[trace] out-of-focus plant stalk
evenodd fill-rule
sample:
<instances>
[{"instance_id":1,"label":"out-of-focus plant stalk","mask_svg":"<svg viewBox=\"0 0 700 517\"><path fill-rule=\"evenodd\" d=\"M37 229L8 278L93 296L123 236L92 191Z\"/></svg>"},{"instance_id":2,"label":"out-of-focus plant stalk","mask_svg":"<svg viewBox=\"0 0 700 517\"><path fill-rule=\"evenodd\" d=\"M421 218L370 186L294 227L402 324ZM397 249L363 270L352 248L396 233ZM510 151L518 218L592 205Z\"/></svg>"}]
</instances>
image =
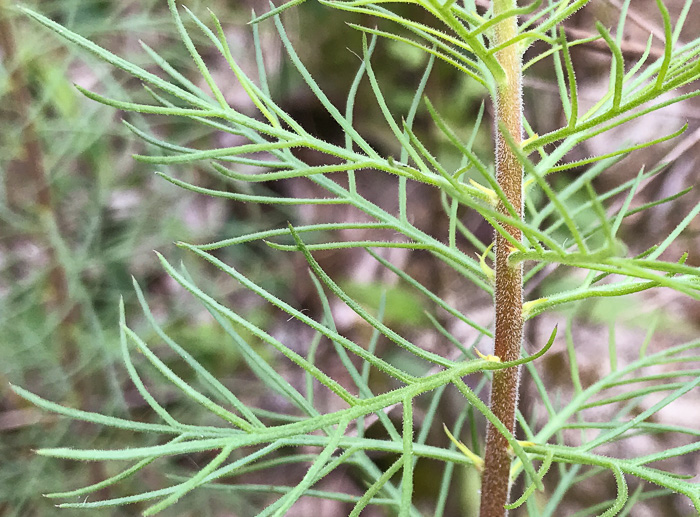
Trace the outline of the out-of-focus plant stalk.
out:
<instances>
[{"instance_id":1,"label":"out-of-focus plant stalk","mask_svg":"<svg viewBox=\"0 0 700 517\"><path fill-rule=\"evenodd\" d=\"M522 190L523 174L522 167L502 134L507 131L518 146L522 138L522 64L520 48L518 43L507 46L495 54L505 73L504 79L498 83L495 102L496 120L495 128L497 181L511 204L522 218ZM523 298L522 265L511 266L508 262L510 247L509 242L496 232L495 305L495 355L505 362L519 359L523 332L522 304ZM504 506L507 502L510 490L510 477L511 455L507 441L492 425L488 423L484 470L482 480L480 517L501 517L507 514ZM515 367L494 372L491 391L490 409L510 431L514 433L519 384L519 369ZM494 27L493 45L497 46L517 36L517 19L513 16L502 21ZM516 7L516 0L493 0L494 17ZM521 231L506 224L505 229L516 239L521 240ZM507 214L505 206L499 207L502 212Z\"/></svg>"}]
</instances>

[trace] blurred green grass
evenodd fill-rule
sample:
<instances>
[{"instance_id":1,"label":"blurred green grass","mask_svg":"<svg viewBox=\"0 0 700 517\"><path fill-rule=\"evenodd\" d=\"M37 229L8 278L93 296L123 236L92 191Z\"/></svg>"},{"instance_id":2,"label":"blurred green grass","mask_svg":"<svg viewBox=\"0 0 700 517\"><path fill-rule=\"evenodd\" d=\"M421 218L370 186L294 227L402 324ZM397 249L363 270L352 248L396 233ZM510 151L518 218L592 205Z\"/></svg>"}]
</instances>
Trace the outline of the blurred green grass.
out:
<instances>
[{"instance_id":1,"label":"blurred green grass","mask_svg":"<svg viewBox=\"0 0 700 517\"><path fill-rule=\"evenodd\" d=\"M213 352L215 326L199 317L186 300L172 296L151 250L177 256L173 242L180 239L207 240L229 233L236 216L198 201L153 176L152 170L130 158L143 147L120 122L120 115L79 95L72 82L119 97L139 87L90 55L78 54L61 40L20 15L11 2L1 2L0 26L3 61L0 73L0 119L3 137L0 142L0 358L0 514L4 516L45 516L59 512L42 494L97 482L108 474L95 465L49 461L34 454L33 449L62 445L121 447L144 439L124 433L107 433L93 426L67 422L42 413L10 393L8 383L20 385L59 403L117 415L138 415L142 401L134 399L124 373L119 350L117 316L119 297L123 296L133 325L140 326L130 275L138 277L173 337L187 343L217 374L237 367L237 357L224 349ZM137 42L142 39L180 67L184 74L194 71L185 49L179 43L165 3L154 0L117 2L94 0L33 1L22 2L136 63L149 59ZM128 507L121 510L92 511L92 515L133 515L137 510ZM211 281L211 292L223 293L231 287ZM197 10L215 6L210 2L191 2L188 7ZM229 9L229 17L239 19L239 13ZM146 128L146 120L129 120ZM208 135L190 135L186 138L212 138ZM65 509L61 515L81 513ZM168 127L167 131L178 134L178 128Z\"/></svg>"}]
</instances>

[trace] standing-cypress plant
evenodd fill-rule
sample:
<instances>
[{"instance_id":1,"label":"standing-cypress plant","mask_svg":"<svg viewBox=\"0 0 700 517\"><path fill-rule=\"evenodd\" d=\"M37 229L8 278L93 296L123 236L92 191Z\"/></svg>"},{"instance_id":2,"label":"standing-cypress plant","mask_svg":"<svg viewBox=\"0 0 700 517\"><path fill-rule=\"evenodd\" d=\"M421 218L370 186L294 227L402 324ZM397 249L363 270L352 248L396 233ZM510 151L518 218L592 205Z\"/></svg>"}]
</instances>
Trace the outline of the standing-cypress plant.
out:
<instances>
[{"instance_id":1,"label":"standing-cypress plant","mask_svg":"<svg viewBox=\"0 0 700 517\"><path fill-rule=\"evenodd\" d=\"M668 262L659 259L700 211L698 203L661 243L630 257L617 235L626 217L680 197L689 191L632 207L638 188L666 167L645 170L603 192L595 191L594 180L626 154L676 137L685 130L586 159L569 159L571 151L590 139L664 107L700 95L687 87L700 77L700 38L680 45L679 34L694 5L686 0L674 25L663 0L656 1L664 26L664 49L658 59L651 59L652 40L635 64L627 64L620 45L631 0L624 1L615 35L598 22L596 35L574 40L563 28L563 21L591 0L554 0L517 7L515 0L497 0L481 11L474 1L406 0L401 2L318 0L324 6L375 18L382 26L350 25L362 33L362 58L344 108L332 103L303 64L281 22L282 11L302 2L294 0L253 19L259 77L253 80L238 64L215 14L208 25L186 9L191 22L221 54L257 110L255 117L232 108L191 38L173 0L168 1L176 27L211 93L205 92L149 48L161 75L134 65L33 11L26 13L61 36L141 80L153 97L151 105L113 99L79 88L87 97L124 111L184 118L191 124L236 136L236 146L203 150L168 142L129 124L130 129L158 151L136 159L161 166L202 163L232 183L229 191L199 187L159 171L164 179L196 193L245 202L285 205L348 205L370 219L351 223L336 220L266 229L207 244L178 244L315 333L305 355L200 288L190 274L159 256L166 272L208 310L264 388L287 401L272 408L252 406L213 376L158 325L137 282L134 287L155 335L199 375L201 389L187 382L153 352L147 342L127 326L123 310L120 324L123 355L129 377L160 421L145 422L65 408L14 386L17 393L45 409L76 419L160 437L159 444L115 450L46 449L39 454L76 460L133 462L130 467L95 485L48 496L80 500L59 505L86 509L152 501L143 515L159 513L202 485L237 494L281 494L257 514L264 517L286 515L303 495L349 503L351 517L374 505L399 516L444 515L449 499L466 497L451 489L455 465L470 466L481 472L481 517L500 516L517 507L528 516L556 516L567 492L577 483L596 475L612 475L618 488L616 498L595 500L580 515L629 515L635 504L669 493L684 494L700 512L700 489L690 478L650 466L653 462L694 454L700 447L697 429L660 424L651 417L697 387L697 340L647 355L648 341L640 345L637 358L621 365L611 334L608 373L583 386L569 320L566 339L572 394L567 401L551 396L536 363L553 345L557 327L536 354L523 351L523 323L543 312L598 297L618 297L661 287L695 300L700 298L699 269L686 264L687 254ZM382 312L362 305L322 268L313 252L359 247L439 311L468 326L476 338L466 345L429 313L437 334L455 346L455 354L424 349L386 324ZM318 320L286 301L217 256L215 250L262 240L279 252L298 252L305 258L323 311ZM453 129L424 93L436 59L447 63L481 86L494 104L495 162L490 166L471 148L484 112L483 106L467 140L463 128ZM271 20L297 73L345 135L344 144L333 143L309 132L271 98L257 25ZM384 247L426 250L472 285L495 298L495 328L480 324L375 251ZM372 66L372 54L383 37L423 50L430 56L407 113L393 114ZM522 115L522 71L542 59L552 59L566 124L539 136ZM210 451L209 462L166 487L98 501L83 500L91 492L106 490L162 458ZM611 57L609 88L588 111L581 110L571 47L603 41ZM130 353L134 347L171 383L220 425L181 422L150 394ZM367 80L380 111L399 148L399 159L376 149L352 124L356 95L363 80ZM412 220L409 207L408 179L440 190L449 224L430 233ZM692 438L689 444L634 458L619 458L595 450L630 437L672 431ZM428 510L414 502L416 461L423 457L441 462L442 472L434 503ZM398 175L395 212L364 196L356 175ZM462 162L448 168L419 136L414 124L418 113L425 113ZM523 301L523 287L557 271L583 271L576 285L545 297ZM331 299L344 303L374 330L368 342L353 341L335 328ZM462 394L464 403L444 442L428 443L449 386ZM532 379L548 419L544 425L517 410L520 365ZM259 192L255 185L272 180L309 181L321 195L301 199ZM246 474L303 464L303 474L294 484L270 486L246 484ZM495 231L494 253L458 220L460 205L479 214ZM323 486L323 479L341 466L353 467L362 483L360 495ZM488 421L483 456L476 438L471 450L457 439L466 419L476 432L476 413ZM305 373L306 386L293 386L273 365L284 358ZM323 240L333 229L381 232L383 239ZM347 375L315 362L319 343L327 343ZM415 4L430 13L431 23L408 18L397 4ZM390 354L382 356L382 340L413 359L410 368ZM590 420L585 410L600 406L614 408L608 421ZM494 354L482 355L475 347L484 339L494 340ZM458 235L480 250L476 259L458 246ZM551 180L570 170L579 171L564 187ZM419 423L414 409L421 394L429 400ZM324 163L307 163L298 149L312 150ZM396 458L382 468L372 458L378 451ZM525 52L535 41L546 47L524 62ZM578 444L566 440L564 430L583 430ZM491 384L490 408L478 395L489 380ZM369 437L366 430L375 422L384 430L381 438ZM544 486L551 465L560 465L557 480ZM521 479L522 493L509 503L511 485ZM636 406L650 394L665 394L651 405ZM401 425L397 429L388 413L401 408ZM333 406L320 403L319 389L332 396ZM646 374L647 369L664 365L664 373ZM263 343L278 355L259 353ZM516 441L516 424L526 441ZM316 448L317 454L305 453L301 446ZM466 499L479 499L474 489ZM242 193L237 185L253 185Z\"/></svg>"}]
</instances>

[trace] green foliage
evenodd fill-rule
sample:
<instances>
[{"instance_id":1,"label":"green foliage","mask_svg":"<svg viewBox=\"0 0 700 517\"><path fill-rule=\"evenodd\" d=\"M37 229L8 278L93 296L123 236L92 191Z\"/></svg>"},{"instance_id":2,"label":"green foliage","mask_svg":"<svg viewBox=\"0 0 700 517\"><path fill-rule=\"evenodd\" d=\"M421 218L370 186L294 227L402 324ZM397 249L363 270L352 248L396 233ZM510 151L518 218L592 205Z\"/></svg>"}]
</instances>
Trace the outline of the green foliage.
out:
<instances>
[{"instance_id":1,"label":"green foliage","mask_svg":"<svg viewBox=\"0 0 700 517\"><path fill-rule=\"evenodd\" d=\"M668 95L700 78L700 38L678 46L679 33L693 2L688 0L674 27L663 3L658 1L666 36L663 57L650 61L651 42L637 63L627 64L620 48L625 14L614 35L600 23L593 38L568 40L560 23L589 1L536 2L495 17L488 11L479 15L473 2L405 1L423 8L434 18L432 25L412 20L392 10L396 2L320 1L324 6L372 16L396 25L395 31L353 24L363 35L361 61L343 108L333 104L300 60L280 19L282 10L302 2L293 0L253 20L259 77L249 77L237 62L215 14L207 24L185 8L188 20L224 58L257 111L255 116L235 111L212 76L173 0L168 2L180 36L211 94L187 79L153 50L147 50L161 72L129 62L40 14L25 9L28 16L143 83L152 102L117 99L78 87L86 97L125 112L173 117L204 128L237 136L238 145L204 150L168 142L130 122L126 126L154 149L135 159L162 167L201 164L230 183L227 190L198 186L161 171L157 174L171 183L200 194L249 203L281 205L343 205L364 215L354 223L330 219L326 222L264 229L208 244L177 244L314 333L305 356L201 287L184 266L178 267L159 255L164 271L210 313L222 332L205 332L233 347L263 388L284 398L284 409L251 408L161 328L138 284L134 283L140 305L159 340L198 376L198 387L186 381L128 326L123 305L120 320L120 350L130 378L160 421L154 424L59 406L15 386L16 393L42 408L74 419L158 437L158 444L120 449L41 448L40 455L81 461L130 462L130 466L102 482L48 497L79 500L60 507L97 508L140 502L149 504L143 515L156 515L199 486L252 495L262 491L281 494L257 515L282 516L304 495L351 503L353 517L374 504L400 516L442 515L451 492L454 467L474 464L453 444L446 448L427 443L439 407L453 390L465 398L451 433L458 438L464 421L480 413L505 435L515 455L511 478L523 478L523 495L510 505L532 515L553 515L569 487L593 475L608 475L618 484L616 500L595 502L589 513L610 516L629 513L636 501L670 493L684 494L700 512L700 488L688 478L650 466L655 462L693 453L700 449L697 430L660 424L651 417L698 386L700 379L688 365L697 361L698 340L648 355L646 342L635 360L619 366L613 335L610 339L610 370L586 387L580 376L576 354L582 353L567 327L567 347L573 396L567 401L553 395L535 365L554 343L556 328L539 352L509 364L474 355L473 347L492 337L492 330L464 314L375 251L381 248L424 250L460 274L464 282L490 295L493 291L487 260L494 254L458 220L458 207L474 210L512 245L511 263L526 263L525 286L541 272L582 271L581 280L562 291L524 304L525 320L554 308L596 297L619 297L663 286L695 300L700 299L700 270L687 264L685 255L664 262L660 257L700 211L699 202L662 242L633 257L618 237L625 218L689 192L631 208L640 185L664 169L657 167L599 193L594 181L625 154L677 137L685 128L659 139L581 160L566 161L571 150L585 141L639 117L700 94L698 90ZM526 69L541 59L553 58L566 124L539 136L526 124L530 137L522 146L507 140L525 170L524 185L534 193L525 204L526 217L521 221L494 177L493 168L472 150L484 109L465 140L424 94L437 59L447 63L480 84L490 96L505 73L494 53L512 44L524 51L537 40L550 48L525 62ZM311 134L271 98L257 24L269 18L294 68L346 137L341 144ZM256 241L265 242L279 254L293 253L305 258L322 310L318 320L249 278L216 251ZM517 414L527 442L518 442L478 396L492 371L524 363L548 414L545 426ZM407 113L393 114L372 65L372 56L383 37L421 49L430 55ZM365 250L401 282L378 303L353 286L334 280L316 259L317 250ZM214 451L196 472L164 488L105 500L82 500L85 496L123 481L161 458L205 452ZM594 39L604 40L612 56L608 91L586 113L579 108L577 82L570 49ZM400 156L383 156L353 125L356 94L366 80L384 120L400 148ZM146 360L179 392L211 417L206 425L177 418L151 394L132 352ZM436 333L455 346L455 353L441 353L421 347L391 327L399 324L394 296L403 296L401 312L423 308ZM433 236L412 218L407 180L438 188L449 224ZM595 450L637 435L674 432L692 438L689 444L631 459L615 457ZM436 506L426 511L413 500L416 461L427 457L444 465ZM267 487L241 482L249 473L296 463L305 465L303 477L294 485ZM447 169L413 126L418 115L429 119L463 162ZM367 342L352 341L335 327L332 302L342 302L373 330ZM363 195L359 180L384 173L399 177L397 191L384 193L399 208L392 212ZM341 465L356 469L366 489L362 495L314 487ZM309 181L319 194L304 199L258 191L258 184L275 180ZM490 33L498 22L514 15L528 15L516 39L491 48ZM261 344L288 360L284 365L304 370L306 386L293 386L263 355ZM476 338L464 344L434 315L447 315L471 328ZM535 494L556 464L560 478L546 505L537 505ZM323 347L347 373L342 379L316 363L316 355ZM378 343L390 343L411 358L411 364L378 354ZM334 232L370 230L382 238L335 241ZM613 415L605 421L589 420L586 409L610 406ZM552 179L573 168L580 173L560 190L554 189ZM475 245L484 258L470 256L456 244L459 237ZM657 490L627 489L632 477L662 488ZM569 445L563 432L581 429L581 444ZM381 451L394 461L382 470L372 458ZM645 409L637 411L639 401L652 394L661 395ZM419 400L428 402L419 426L414 412ZM382 427L381 437L368 436L369 421ZM512 238L505 226L521 229L524 242ZM625 200L615 209L604 208L614 196ZM664 374L647 374L648 369L664 364ZM388 412L400 407L398 427ZM334 410L318 401L331 396ZM302 447L318 450L310 456Z\"/></svg>"},{"instance_id":2,"label":"green foliage","mask_svg":"<svg viewBox=\"0 0 700 517\"><path fill-rule=\"evenodd\" d=\"M0 7L0 45L2 56L0 91L3 136L0 140L0 347L0 377L77 406L89 407L97 400L105 412L121 411L126 403L119 385L121 359L116 351L119 292L125 293L128 308L135 302L127 269L136 264L143 273L156 270L149 251L184 235L180 224L175 234L164 231L174 218L165 216L149 225L140 224L162 204L176 199L165 184L149 186L149 178L135 172L135 163L127 157L139 147L126 129L110 124L114 111L75 94L72 80L99 81L110 95L126 95L125 84L109 79L113 69L97 59L82 59L49 32L36 30L37 24L14 7L15 2L4 2ZM72 484L90 483L90 472L69 466L64 470L31 453L34 448L56 446L75 430L68 421L58 422L14 395L5 384L0 396L0 454L4 457L0 469L0 513L5 516L50 515L55 511L52 502L36 495L68 478ZM104 42L128 28L132 37L148 38L170 24L170 18L154 8L155 1L141 1L137 12L130 1L111 4L100 0L50 2L30 0L22 3L40 10L76 31ZM101 437L121 446L126 441L109 429L91 429L82 435L84 445L98 444ZM132 206L126 216L117 202L135 191L150 191L151 205ZM83 390L89 379L95 380L91 390ZM52 433L45 433L45 424L52 427ZM128 55L139 62L139 55Z\"/></svg>"}]
</instances>

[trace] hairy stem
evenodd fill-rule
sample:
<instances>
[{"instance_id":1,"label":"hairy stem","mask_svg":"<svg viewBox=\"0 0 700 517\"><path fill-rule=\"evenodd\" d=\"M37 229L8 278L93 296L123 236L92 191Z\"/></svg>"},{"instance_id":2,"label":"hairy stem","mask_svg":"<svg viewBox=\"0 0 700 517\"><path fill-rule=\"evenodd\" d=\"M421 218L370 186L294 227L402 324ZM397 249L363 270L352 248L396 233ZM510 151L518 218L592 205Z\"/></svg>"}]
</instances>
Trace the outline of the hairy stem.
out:
<instances>
[{"instance_id":1,"label":"hairy stem","mask_svg":"<svg viewBox=\"0 0 700 517\"><path fill-rule=\"evenodd\" d=\"M497 180L512 205L522 218L522 167L501 133L507 131L515 143L520 144L522 137L522 66L520 48L516 43L505 48L495 55L505 72L505 78L497 87L495 105L497 117L495 128ZM522 265L512 267L507 263L510 247L507 241L496 232L495 309L495 337L494 354L504 362L519 359L523 332L522 304L523 300ZM484 471L482 481L480 517L500 517L506 515L505 505L509 497L511 457L508 444L502 434L489 423L487 430ZM512 433L515 429L515 415L518 397L519 368L509 368L494 373L491 391L490 409ZM495 27L493 45L497 46L517 36L517 21L514 16L501 22ZM516 0L494 0L494 17L516 6ZM519 240L522 236L520 230L506 225L508 232ZM506 208L501 206L500 210L506 214Z\"/></svg>"}]
</instances>

